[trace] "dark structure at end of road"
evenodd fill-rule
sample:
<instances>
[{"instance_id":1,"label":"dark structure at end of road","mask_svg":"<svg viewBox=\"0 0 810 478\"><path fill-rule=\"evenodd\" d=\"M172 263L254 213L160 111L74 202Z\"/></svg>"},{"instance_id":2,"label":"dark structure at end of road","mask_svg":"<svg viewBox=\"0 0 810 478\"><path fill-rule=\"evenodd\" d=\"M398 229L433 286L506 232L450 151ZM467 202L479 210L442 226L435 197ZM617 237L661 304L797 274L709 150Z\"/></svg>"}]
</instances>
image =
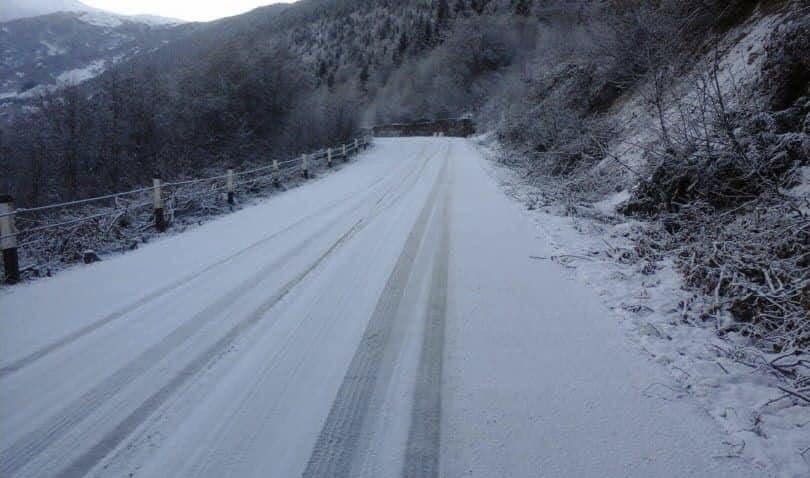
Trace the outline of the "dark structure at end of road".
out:
<instances>
[{"instance_id":1,"label":"dark structure at end of road","mask_svg":"<svg viewBox=\"0 0 810 478\"><path fill-rule=\"evenodd\" d=\"M459 137L467 137L475 134L475 127L473 121L468 118L455 119L426 120L412 123L403 123L397 124L379 125L372 128L374 137L401 137L424 136L432 136L440 134L444 136Z\"/></svg>"}]
</instances>

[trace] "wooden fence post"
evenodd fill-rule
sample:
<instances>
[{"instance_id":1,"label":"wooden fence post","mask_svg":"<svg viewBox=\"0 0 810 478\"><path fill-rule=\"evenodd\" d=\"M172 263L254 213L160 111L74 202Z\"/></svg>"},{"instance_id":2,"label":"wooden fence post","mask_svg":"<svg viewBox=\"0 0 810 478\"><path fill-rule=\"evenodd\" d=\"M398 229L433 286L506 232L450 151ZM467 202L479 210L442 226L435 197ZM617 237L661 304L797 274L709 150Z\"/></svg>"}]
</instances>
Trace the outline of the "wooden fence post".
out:
<instances>
[{"instance_id":1,"label":"wooden fence post","mask_svg":"<svg viewBox=\"0 0 810 478\"><path fill-rule=\"evenodd\" d=\"M355 154L358 154L359 152L359 141L356 137L354 140L354 144Z\"/></svg>"},{"instance_id":2,"label":"wooden fence post","mask_svg":"<svg viewBox=\"0 0 810 478\"><path fill-rule=\"evenodd\" d=\"M233 169L228 169L227 172L226 183L227 197L227 201L229 205L234 205L235 202L234 197L234 174Z\"/></svg>"},{"instance_id":3,"label":"wooden fence post","mask_svg":"<svg viewBox=\"0 0 810 478\"><path fill-rule=\"evenodd\" d=\"M274 171L273 183L275 187L280 187L280 169L278 160L273 160L273 173Z\"/></svg>"},{"instance_id":4,"label":"wooden fence post","mask_svg":"<svg viewBox=\"0 0 810 478\"><path fill-rule=\"evenodd\" d=\"M327 153L327 164L328 168L332 168L333 164L332 163L332 148L328 148Z\"/></svg>"},{"instance_id":5,"label":"wooden fence post","mask_svg":"<svg viewBox=\"0 0 810 478\"><path fill-rule=\"evenodd\" d=\"M161 179L155 177L153 180L153 203L155 222L155 226L158 232L163 232L167 229L167 225L164 212L164 205L162 195Z\"/></svg>"},{"instance_id":6,"label":"wooden fence post","mask_svg":"<svg viewBox=\"0 0 810 478\"><path fill-rule=\"evenodd\" d=\"M306 179L310 178L309 177L309 167L308 156L305 152L302 156L302 167L303 177Z\"/></svg>"},{"instance_id":7,"label":"wooden fence post","mask_svg":"<svg viewBox=\"0 0 810 478\"><path fill-rule=\"evenodd\" d=\"M343 156L344 162L347 162L348 160L347 149L347 145L343 143L342 148L343 152Z\"/></svg>"},{"instance_id":8,"label":"wooden fence post","mask_svg":"<svg viewBox=\"0 0 810 478\"><path fill-rule=\"evenodd\" d=\"M13 198L9 195L2 195L0 198L0 238L0 249L2 249L3 261L5 272L5 279L8 284L14 284L20 281L20 275L18 254L17 231L15 225L14 203Z\"/></svg>"}]
</instances>

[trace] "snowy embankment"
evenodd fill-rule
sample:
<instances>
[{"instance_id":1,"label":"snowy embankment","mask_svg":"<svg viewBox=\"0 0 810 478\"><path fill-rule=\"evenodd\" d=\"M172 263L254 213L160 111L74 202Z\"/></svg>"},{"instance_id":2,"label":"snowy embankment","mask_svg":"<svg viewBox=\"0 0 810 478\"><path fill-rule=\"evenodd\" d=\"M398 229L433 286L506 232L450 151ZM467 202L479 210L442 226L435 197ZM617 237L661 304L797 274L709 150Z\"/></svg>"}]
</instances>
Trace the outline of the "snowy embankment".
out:
<instances>
[{"instance_id":1,"label":"snowy embankment","mask_svg":"<svg viewBox=\"0 0 810 478\"><path fill-rule=\"evenodd\" d=\"M0 292L0 427L0 475L5 476L407 476L753 477L772 476L767 467L734 454L740 447L724 444L725 435L689 396L673 399L678 387L661 366L632 346L597 294L567 277L563 265L532 257L549 257L555 248L487 173L489 166L467 139L414 138L381 140L353 166L189 231L153 242L134 252Z\"/></svg>"},{"instance_id":2,"label":"snowy embankment","mask_svg":"<svg viewBox=\"0 0 810 478\"><path fill-rule=\"evenodd\" d=\"M784 392L785 380L771 371L774 359L792 360L779 354L768 354L756 348L748 339L732 334L720 336L711 325L694 321L694 312L706 298L687 289L670 259L653 265L636 256L634 238L642 234L643 224L616 213L616 208L630 197L627 191L618 192L597 203L578 205L578 213L569 215L563 205L548 203L549 189L556 185L530 184L514 169L497 162L504 154L489 137L478 138L479 151L490 158L489 172L507 193L522 205L552 249L548 254L534 258L539 261L559 263L569 270L567 275L595 290L611 311L610 318L620 324L629 339L670 372L672 379L651 383L644 393L665 403L692 399L729 434L723 441L724 450L717 458L744 457L783 477L801 477L810 475L810 406Z\"/></svg>"}]
</instances>

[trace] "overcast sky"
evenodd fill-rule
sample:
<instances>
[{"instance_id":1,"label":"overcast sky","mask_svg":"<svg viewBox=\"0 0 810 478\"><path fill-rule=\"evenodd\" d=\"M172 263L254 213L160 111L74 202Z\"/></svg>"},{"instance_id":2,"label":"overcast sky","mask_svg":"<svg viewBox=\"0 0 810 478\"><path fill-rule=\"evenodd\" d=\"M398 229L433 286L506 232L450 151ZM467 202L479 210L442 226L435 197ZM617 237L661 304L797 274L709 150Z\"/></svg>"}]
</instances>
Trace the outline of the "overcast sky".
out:
<instances>
[{"instance_id":1,"label":"overcast sky","mask_svg":"<svg viewBox=\"0 0 810 478\"><path fill-rule=\"evenodd\" d=\"M274 3L282 3L289 0L80 0L85 4L113 12L127 15L142 14L155 15L191 21L207 21L243 13L257 7Z\"/></svg>"}]
</instances>

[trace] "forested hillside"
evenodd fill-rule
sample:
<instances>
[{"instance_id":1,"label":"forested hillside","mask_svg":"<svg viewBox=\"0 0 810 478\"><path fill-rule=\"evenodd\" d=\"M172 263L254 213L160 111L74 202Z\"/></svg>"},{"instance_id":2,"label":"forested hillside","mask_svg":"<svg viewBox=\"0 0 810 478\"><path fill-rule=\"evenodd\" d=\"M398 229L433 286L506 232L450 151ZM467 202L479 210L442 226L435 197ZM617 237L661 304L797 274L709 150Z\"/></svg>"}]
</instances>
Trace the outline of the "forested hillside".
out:
<instances>
[{"instance_id":1,"label":"forested hillside","mask_svg":"<svg viewBox=\"0 0 810 478\"><path fill-rule=\"evenodd\" d=\"M4 121L2 166L12 173L3 177L3 188L13 191L21 204L35 204L141 185L158 169L164 177L180 176L197 170L285 156L346 137L360 126L393 120L400 121L472 114L483 127L497 130L508 143L529 146L536 151L574 148L573 154L599 155L600 145L592 141L610 130L600 116L624 93L663 66L673 73L690 70L699 51L709 47L711 40L747 18L757 9L758 2L638 2L630 1L482 0L392 1L305 0L289 6L277 5L198 27L187 36L156 51L136 56L98 79L48 97L34 98ZM576 163L568 160L554 168L571 168Z\"/></svg>"},{"instance_id":2,"label":"forested hillside","mask_svg":"<svg viewBox=\"0 0 810 478\"><path fill-rule=\"evenodd\" d=\"M522 49L533 44L531 32L540 22L522 2L496 1L362 1L308 0L288 6L278 5L201 26L185 37L154 52L146 52L88 83L32 100L5 119L2 142L2 166L11 172L3 177L3 187L13 191L21 204L35 204L141 185L156 171L169 178L208 168L285 156L346 137L359 127L380 120L465 113L479 105L495 74L510 66ZM447 61L436 74L425 73L436 61ZM473 48L467 48L467 41L477 42Z\"/></svg>"}]
</instances>

